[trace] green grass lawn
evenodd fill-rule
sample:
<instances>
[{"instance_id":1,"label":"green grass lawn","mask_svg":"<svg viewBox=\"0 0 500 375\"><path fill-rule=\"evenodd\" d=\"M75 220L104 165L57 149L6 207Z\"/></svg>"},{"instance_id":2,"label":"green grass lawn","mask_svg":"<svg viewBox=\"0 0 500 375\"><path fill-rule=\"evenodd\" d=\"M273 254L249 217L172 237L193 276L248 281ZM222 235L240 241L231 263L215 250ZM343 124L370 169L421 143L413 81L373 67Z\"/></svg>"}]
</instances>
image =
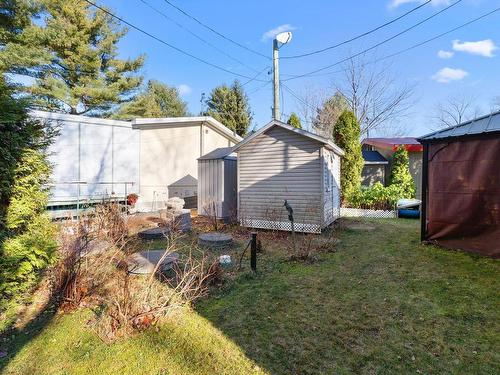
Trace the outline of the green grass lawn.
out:
<instances>
[{"instance_id":1,"label":"green grass lawn","mask_svg":"<svg viewBox=\"0 0 500 375\"><path fill-rule=\"evenodd\" d=\"M403 374L410 373L433 374L497 374L500 369L500 297L499 293L500 265L499 261L468 254L420 245L417 221L401 220L366 221L376 229L372 231L345 229L339 230L340 242L336 252L320 254L317 261L309 264L287 261L279 241L264 241L265 253L259 255L259 274L253 275L246 270L230 277L225 286L197 305L195 311L173 317L157 330L152 329L112 344L104 344L85 326L90 312L42 317L25 331L0 343L9 355L0 360L0 372L7 374L221 374L244 374L262 371L271 374Z\"/></svg>"}]
</instances>

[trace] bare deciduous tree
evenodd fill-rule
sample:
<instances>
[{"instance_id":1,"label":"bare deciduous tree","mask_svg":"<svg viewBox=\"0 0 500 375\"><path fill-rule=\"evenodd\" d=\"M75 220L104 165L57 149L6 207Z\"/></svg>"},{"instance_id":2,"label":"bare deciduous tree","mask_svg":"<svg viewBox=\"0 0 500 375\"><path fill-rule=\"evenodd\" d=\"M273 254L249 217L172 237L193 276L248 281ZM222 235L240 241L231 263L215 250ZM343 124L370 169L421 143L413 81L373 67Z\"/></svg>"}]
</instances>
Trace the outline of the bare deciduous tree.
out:
<instances>
[{"instance_id":1,"label":"bare deciduous tree","mask_svg":"<svg viewBox=\"0 0 500 375\"><path fill-rule=\"evenodd\" d=\"M492 112L500 110L500 96L496 96L492 101L492 105L491 110Z\"/></svg>"},{"instance_id":2,"label":"bare deciduous tree","mask_svg":"<svg viewBox=\"0 0 500 375\"><path fill-rule=\"evenodd\" d=\"M396 84L396 80L389 70L389 66L380 67L374 64L370 64L362 59L355 60L351 59L347 64L344 71L344 76L341 82L336 88L343 95L347 102L350 109L356 116L361 126L361 134L366 135L369 131L377 129L383 126L387 128L388 124L400 119L408 114L413 104L414 85L405 84L401 86Z\"/></svg>"},{"instance_id":3,"label":"bare deciduous tree","mask_svg":"<svg viewBox=\"0 0 500 375\"><path fill-rule=\"evenodd\" d=\"M338 90L334 95L328 98L323 102L321 106L317 108L316 112L317 112L312 124L313 128L317 134L321 135L326 138L332 138L333 128L343 111L347 109L348 105L346 100L342 94Z\"/></svg>"},{"instance_id":4,"label":"bare deciduous tree","mask_svg":"<svg viewBox=\"0 0 500 375\"><path fill-rule=\"evenodd\" d=\"M436 105L434 119L436 126L435 128L451 127L469 120L478 116L479 110L475 103L477 97L465 94L459 94L450 96Z\"/></svg>"}]
</instances>

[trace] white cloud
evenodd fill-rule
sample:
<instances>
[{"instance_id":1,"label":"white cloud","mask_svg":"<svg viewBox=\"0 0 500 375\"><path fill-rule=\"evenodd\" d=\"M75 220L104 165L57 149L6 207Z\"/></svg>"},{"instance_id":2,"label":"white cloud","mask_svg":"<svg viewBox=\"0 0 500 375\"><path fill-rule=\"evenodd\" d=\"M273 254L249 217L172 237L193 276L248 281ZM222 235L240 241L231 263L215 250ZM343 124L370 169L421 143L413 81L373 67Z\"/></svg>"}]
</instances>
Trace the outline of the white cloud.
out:
<instances>
[{"instance_id":1,"label":"white cloud","mask_svg":"<svg viewBox=\"0 0 500 375\"><path fill-rule=\"evenodd\" d=\"M391 0L389 4L389 8L396 8L402 5L410 3L423 3L427 0ZM431 0L431 5L435 6L448 5L451 3L451 0Z\"/></svg>"},{"instance_id":2,"label":"white cloud","mask_svg":"<svg viewBox=\"0 0 500 375\"><path fill-rule=\"evenodd\" d=\"M192 91L192 89L189 85L185 84L180 84L177 88L179 92L180 95L183 96L189 95Z\"/></svg>"},{"instance_id":3,"label":"white cloud","mask_svg":"<svg viewBox=\"0 0 500 375\"><path fill-rule=\"evenodd\" d=\"M454 56L454 52L451 51L439 50L437 54L439 58L446 59L448 59Z\"/></svg>"},{"instance_id":4,"label":"white cloud","mask_svg":"<svg viewBox=\"0 0 500 375\"><path fill-rule=\"evenodd\" d=\"M488 57L494 57L493 51L499 48L495 44L491 39L486 39L481 41L471 42L462 42L459 40L453 40L453 48L455 51L459 51L481 56Z\"/></svg>"},{"instance_id":5,"label":"white cloud","mask_svg":"<svg viewBox=\"0 0 500 375\"><path fill-rule=\"evenodd\" d=\"M453 81L458 81L464 79L469 74L465 70L446 67L441 69L431 77L434 80L440 83L449 83Z\"/></svg>"},{"instance_id":6,"label":"white cloud","mask_svg":"<svg viewBox=\"0 0 500 375\"><path fill-rule=\"evenodd\" d=\"M274 38L277 34L288 31L291 31L296 29L297 28L289 24L283 24L273 29L266 31L262 36L262 41L266 41L266 40Z\"/></svg>"}]
</instances>

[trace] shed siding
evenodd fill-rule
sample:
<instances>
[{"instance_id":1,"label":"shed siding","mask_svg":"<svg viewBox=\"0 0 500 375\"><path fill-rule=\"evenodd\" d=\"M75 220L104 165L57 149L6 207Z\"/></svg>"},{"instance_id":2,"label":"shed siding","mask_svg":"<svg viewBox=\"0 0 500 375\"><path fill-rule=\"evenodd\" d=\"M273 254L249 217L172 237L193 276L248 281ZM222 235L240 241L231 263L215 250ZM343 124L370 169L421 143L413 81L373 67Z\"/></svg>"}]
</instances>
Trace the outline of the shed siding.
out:
<instances>
[{"instance_id":1,"label":"shed siding","mask_svg":"<svg viewBox=\"0 0 500 375\"><path fill-rule=\"evenodd\" d=\"M198 165L198 210L200 215L205 216L212 216L214 213L214 206L217 218L229 218L233 216L236 208L236 160L232 159L215 159L213 160L199 160Z\"/></svg>"},{"instance_id":2,"label":"shed siding","mask_svg":"<svg viewBox=\"0 0 500 375\"><path fill-rule=\"evenodd\" d=\"M322 162L324 163L323 172L324 170L323 179L323 187L324 191L323 196L323 208L324 206L323 217L324 221L323 226L327 226L340 217L340 156L324 148L323 149L323 155Z\"/></svg>"},{"instance_id":3,"label":"shed siding","mask_svg":"<svg viewBox=\"0 0 500 375\"><path fill-rule=\"evenodd\" d=\"M253 140L238 151L238 215L243 225L258 227L266 227L272 229L286 229L289 224L287 211L283 206L285 199L292 206L297 230L302 231L319 231L322 225L321 204L322 182L320 156L321 144L285 129L277 127L273 127Z\"/></svg>"}]
</instances>

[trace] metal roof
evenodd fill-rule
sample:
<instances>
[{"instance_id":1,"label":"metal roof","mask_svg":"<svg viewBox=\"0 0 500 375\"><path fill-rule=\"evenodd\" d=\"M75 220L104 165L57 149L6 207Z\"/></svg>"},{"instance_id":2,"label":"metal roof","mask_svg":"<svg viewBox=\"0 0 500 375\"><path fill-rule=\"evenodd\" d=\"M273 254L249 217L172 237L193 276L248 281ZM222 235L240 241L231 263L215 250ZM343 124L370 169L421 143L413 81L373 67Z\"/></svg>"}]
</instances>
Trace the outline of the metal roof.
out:
<instances>
[{"instance_id":1,"label":"metal roof","mask_svg":"<svg viewBox=\"0 0 500 375\"><path fill-rule=\"evenodd\" d=\"M427 142L441 139L477 135L495 132L500 132L500 111L498 111L460 124L455 126L440 130L423 136L418 139L420 141Z\"/></svg>"},{"instance_id":2,"label":"metal roof","mask_svg":"<svg viewBox=\"0 0 500 375\"><path fill-rule=\"evenodd\" d=\"M167 186L170 187L177 187L192 186L196 186L197 184L197 179L193 177L194 176L188 174L180 179L169 185Z\"/></svg>"},{"instance_id":3,"label":"metal roof","mask_svg":"<svg viewBox=\"0 0 500 375\"><path fill-rule=\"evenodd\" d=\"M236 151L254 139L274 126L278 126L301 135L319 142L323 144L337 154L341 156L345 154L343 150L331 141L325 138L305 130L299 129L292 126L281 121L273 120L266 125L245 138L242 141L235 145L233 151Z\"/></svg>"},{"instance_id":4,"label":"metal roof","mask_svg":"<svg viewBox=\"0 0 500 375\"><path fill-rule=\"evenodd\" d=\"M388 160L377 151L371 151L363 150L362 153L363 158L365 162L365 164L389 164Z\"/></svg>"},{"instance_id":5,"label":"metal roof","mask_svg":"<svg viewBox=\"0 0 500 375\"><path fill-rule=\"evenodd\" d=\"M423 148L416 138L410 137L401 137L397 138L367 138L362 141L362 144L366 144L372 146L380 148L395 151L400 145L404 146L407 151L418 152L423 150Z\"/></svg>"},{"instance_id":6,"label":"metal roof","mask_svg":"<svg viewBox=\"0 0 500 375\"><path fill-rule=\"evenodd\" d=\"M223 159L229 157L233 152L233 147L226 147L224 148L218 148L198 158L198 160L210 160Z\"/></svg>"}]
</instances>

